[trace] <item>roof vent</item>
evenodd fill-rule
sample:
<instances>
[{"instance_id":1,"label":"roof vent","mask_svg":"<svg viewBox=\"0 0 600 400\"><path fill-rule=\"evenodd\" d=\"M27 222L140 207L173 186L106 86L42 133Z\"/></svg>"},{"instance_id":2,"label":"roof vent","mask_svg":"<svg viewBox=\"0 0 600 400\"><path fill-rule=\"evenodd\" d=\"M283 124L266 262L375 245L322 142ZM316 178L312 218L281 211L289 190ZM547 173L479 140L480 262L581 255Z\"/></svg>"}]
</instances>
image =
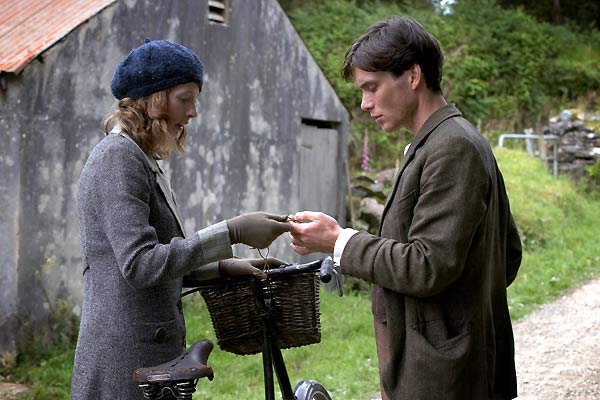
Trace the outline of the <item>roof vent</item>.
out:
<instances>
[{"instance_id":1,"label":"roof vent","mask_svg":"<svg viewBox=\"0 0 600 400\"><path fill-rule=\"evenodd\" d=\"M228 0L209 0L208 3L209 10L208 11L208 17L210 22L226 25L228 21Z\"/></svg>"}]
</instances>

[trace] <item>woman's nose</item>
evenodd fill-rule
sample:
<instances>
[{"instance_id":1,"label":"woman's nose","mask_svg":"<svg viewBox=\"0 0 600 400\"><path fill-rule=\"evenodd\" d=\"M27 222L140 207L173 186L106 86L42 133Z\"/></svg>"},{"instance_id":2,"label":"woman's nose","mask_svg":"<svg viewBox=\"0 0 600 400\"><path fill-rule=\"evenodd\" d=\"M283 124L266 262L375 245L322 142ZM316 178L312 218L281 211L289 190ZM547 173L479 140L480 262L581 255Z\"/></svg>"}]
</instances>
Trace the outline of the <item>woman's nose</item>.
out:
<instances>
[{"instance_id":1,"label":"woman's nose","mask_svg":"<svg viewBox=\"0 0 600 400\"><path fill-rule=\"evenodd\" d=\"M189 118L193 118L197 117L197 110L195 105L194 105L188 110L187 115Z\"/></svg>"}]
</instances>

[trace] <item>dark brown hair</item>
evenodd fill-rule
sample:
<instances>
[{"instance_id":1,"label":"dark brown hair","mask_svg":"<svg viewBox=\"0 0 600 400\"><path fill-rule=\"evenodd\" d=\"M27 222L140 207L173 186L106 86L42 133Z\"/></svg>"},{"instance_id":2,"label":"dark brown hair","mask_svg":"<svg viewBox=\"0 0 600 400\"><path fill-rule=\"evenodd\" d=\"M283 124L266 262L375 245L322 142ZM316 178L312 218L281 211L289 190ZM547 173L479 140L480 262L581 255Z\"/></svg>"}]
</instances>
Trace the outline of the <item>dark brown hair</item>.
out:
<instances>
[{"instance_id":1,"label":"dark brown hair","mask_svg":"<svg viewBox=\"0 0 600 400\"><path fill-rule=\"evenodd\" d=\"M417 22L410 18L394 17L374 23L355 41L346 54L342 72L344 79L350 80L356 67L368 72L387 71L397 77L416 64L420 66L428 87L435 92L441 93L441 84L443 61L443 54L438 41Z\"/></svg>"}]
</instances>

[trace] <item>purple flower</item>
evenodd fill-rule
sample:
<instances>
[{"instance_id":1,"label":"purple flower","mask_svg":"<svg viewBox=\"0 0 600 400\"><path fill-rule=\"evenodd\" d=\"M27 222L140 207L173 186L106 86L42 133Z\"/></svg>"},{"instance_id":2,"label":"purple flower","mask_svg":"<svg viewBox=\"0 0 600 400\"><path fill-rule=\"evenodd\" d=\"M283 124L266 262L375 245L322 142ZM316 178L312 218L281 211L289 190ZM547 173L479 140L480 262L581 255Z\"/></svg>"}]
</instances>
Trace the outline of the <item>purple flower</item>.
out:
<instances>
[{"instance_id":1,"label":"purple flower","mask_svg":"<svg viewBox=\"0 0 600 400\"><path fill-rule=\"evenodd\" d=\"M368 149L368 143L365 136L365 138L363 148L363 156L361 165L361 169L366 172L370 172L370 169L368 165L369 160Z\"/></svg>"}]
</instances>

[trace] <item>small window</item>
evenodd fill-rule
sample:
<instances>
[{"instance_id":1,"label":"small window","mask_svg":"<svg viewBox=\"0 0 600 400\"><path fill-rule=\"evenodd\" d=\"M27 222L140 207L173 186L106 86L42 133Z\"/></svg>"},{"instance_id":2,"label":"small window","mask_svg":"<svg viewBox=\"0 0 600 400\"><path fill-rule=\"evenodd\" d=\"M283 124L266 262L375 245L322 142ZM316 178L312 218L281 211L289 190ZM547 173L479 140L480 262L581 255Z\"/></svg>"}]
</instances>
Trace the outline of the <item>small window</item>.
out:
<instances>
[{"instance_id":1,"label":"small window","mask_svg":"<svg viewBox=\"0 0 600 400\"><path fill-rule=\"evenodd\" d=\"M228 14L228 0L208 0L208 6L209 8L208 13L209 21L220 24L227 24Z\"/></svg>"}]
</instances>

